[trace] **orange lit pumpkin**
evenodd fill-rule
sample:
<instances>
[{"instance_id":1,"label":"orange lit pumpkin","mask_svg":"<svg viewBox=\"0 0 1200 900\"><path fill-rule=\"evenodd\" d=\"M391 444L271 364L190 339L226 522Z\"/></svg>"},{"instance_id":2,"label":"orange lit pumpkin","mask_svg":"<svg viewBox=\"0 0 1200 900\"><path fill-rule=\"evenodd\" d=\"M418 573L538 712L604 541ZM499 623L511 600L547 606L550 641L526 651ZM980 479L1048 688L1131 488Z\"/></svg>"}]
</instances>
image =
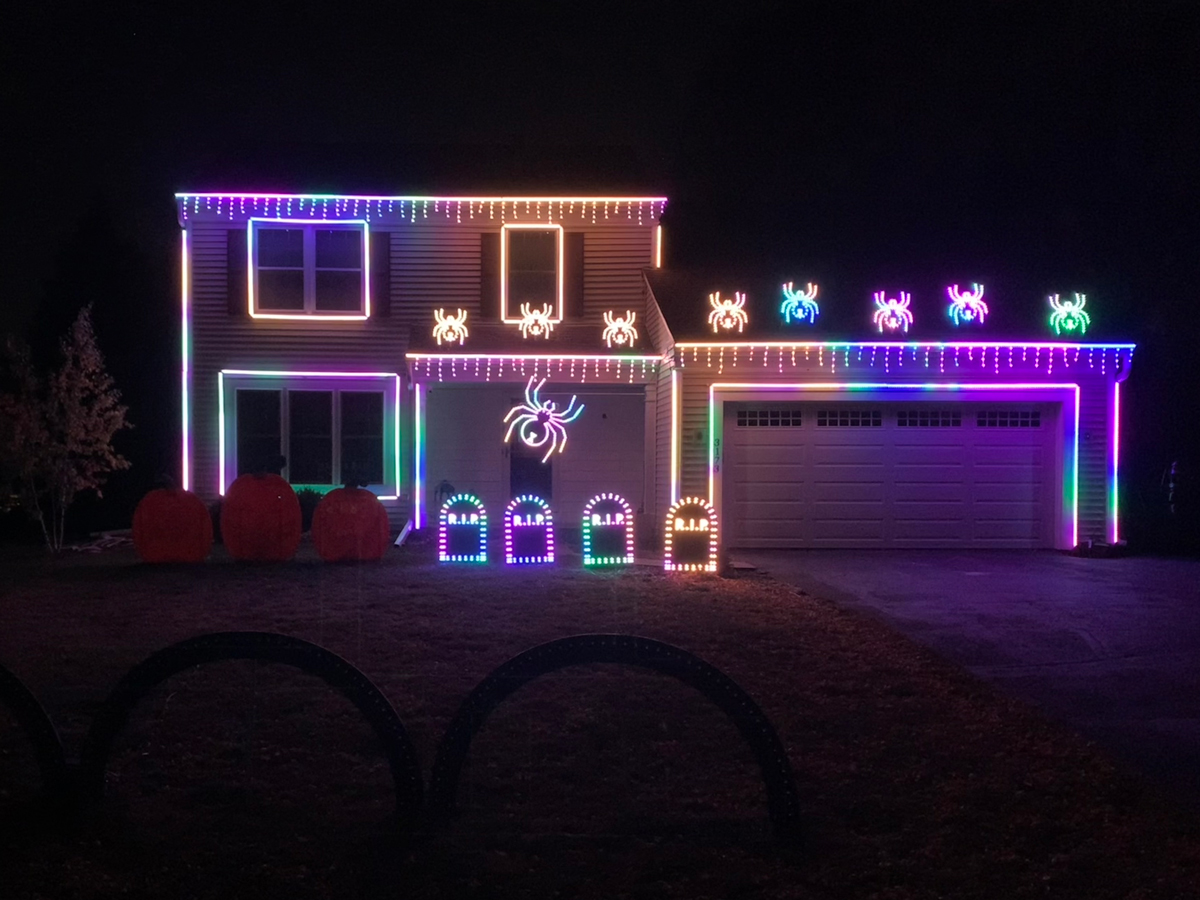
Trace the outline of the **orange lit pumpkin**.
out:
<instances>
[{"instance_id":1,"label":"orange lit pumpkin","mask_svg":"<svg viewBox=\"0 0 1200 900\"><path fill-rule=\"evenodd\" d=\"M382 559L390 542L390 529L386 511L383 505L371 491L347 485L329 492L322 498L313 515L312 532L314 545L322 560L330 562Z\"/></svg>"},{"instance_id":2,"label":"orange lit pumpkin","mask_svg":"<svg viewBox=\"0 0 1200 900\"><path fill-rule=\"evenodd\" d=\"M298 499L290 484L276 473L240 475L228 488L221 509L221 531L223 540L230 554L237 560L273 562L286 561L294 555L301 537L301 511Z\"/></svg>"},{"instance_id":3,"label":"orange lit pumpkin","mask_svg":"<svg viewBox=\"0 0 1200 900\"><path fill-rule=\"evenodd\" d=\"M161 488L150 491L139 503L133 516L133 539L135 548L141 560L151 563L201 563L209 554L213 541L212 521L208 509L202 500L191 492L172 488Z\"/></svg>"}]
</instances>

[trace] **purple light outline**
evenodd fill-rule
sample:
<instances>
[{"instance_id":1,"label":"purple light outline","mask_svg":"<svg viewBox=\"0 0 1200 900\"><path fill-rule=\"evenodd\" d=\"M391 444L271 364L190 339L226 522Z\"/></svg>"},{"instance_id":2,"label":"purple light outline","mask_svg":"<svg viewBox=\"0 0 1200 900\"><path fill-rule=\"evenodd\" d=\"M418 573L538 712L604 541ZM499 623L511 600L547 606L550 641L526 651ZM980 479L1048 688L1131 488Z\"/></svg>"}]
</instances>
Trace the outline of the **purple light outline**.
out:
<instances>
[{"instance_id":1,"label":"purple light outline","mask_svg":"<svg viewBox=\"0 0 1200 900\"><path fill-rule=\"evenodd\" d=\"M510 315L508 308L507 271L507 230L556 230L557 269L556 276L556 317L548 320L554 325L563 321L565 311L564 302L564 252L565 234L562 224L546 223L506 223L501 225L500 261L501 321L507 324L519 324L524 321L523 317Z\"/></svg>"}]
</instances>

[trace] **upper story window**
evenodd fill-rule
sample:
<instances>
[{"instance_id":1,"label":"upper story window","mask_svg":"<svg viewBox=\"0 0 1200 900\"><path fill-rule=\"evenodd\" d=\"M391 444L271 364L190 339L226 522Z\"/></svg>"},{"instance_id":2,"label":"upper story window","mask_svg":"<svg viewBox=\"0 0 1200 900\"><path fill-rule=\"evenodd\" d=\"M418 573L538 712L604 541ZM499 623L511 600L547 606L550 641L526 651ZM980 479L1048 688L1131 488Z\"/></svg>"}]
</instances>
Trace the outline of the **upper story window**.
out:
<instances>
[{"instance_id":1,"label":"upper story window","mask_svg":"<svg viewBox=\"0 0 1200 900\"><path fill-rule=\"evenodd\" d=\"M362 319L370 316L368 234L366 221L304 221L251 219L248 227L249 283L249 313L255 318L286 318Z\"/></svg>"},{"instance_id":2,"label":"upper story window","mask_svg":"<svg viewBox=\"0 0 1200 900\"><path fill-rule=\"evenodd\" d=\"M564 285L563 270L563 226L542 224L516 225L509 224L502 227L501 242L501 319L508 324L521 322L525 310L538 311L550 307L549 321L556 323L562 321Z\"/></svg>"}]
</instances>

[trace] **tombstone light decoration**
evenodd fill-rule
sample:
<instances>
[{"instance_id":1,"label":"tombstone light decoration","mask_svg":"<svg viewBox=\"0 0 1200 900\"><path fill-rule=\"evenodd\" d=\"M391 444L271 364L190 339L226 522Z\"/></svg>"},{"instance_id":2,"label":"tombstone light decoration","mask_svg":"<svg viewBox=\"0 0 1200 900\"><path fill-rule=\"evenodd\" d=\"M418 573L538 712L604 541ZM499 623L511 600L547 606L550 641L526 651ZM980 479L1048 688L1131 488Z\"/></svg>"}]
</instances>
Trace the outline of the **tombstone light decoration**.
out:
<instances>
[{"instance_id":1,"label":"tombstone light decoration","mask_svg":"<svg viewBox=\"0 0 1200 900\"><path fill-rule=\"evenodd\" d=\"M664 547L664 570L690 572L696 571L713 572L717 571L718 547L717 517L711 505L703 498L687 497L679 500L671 506L666 519Z\"/></svg>"},{"instance_id":2,"label":"tombstone light decoration","mask_svg":"<svg viewBox=\"0 0 1200 900\"><path fill-rule=\"evenodd\" d=\"M973 322L982 325L989 311L987 305L983 300L984 286L980 284L973 284L971 292L961 293L956 283L946 289L951 302L947 310L955 325Z\"/></svg>"},{"instance_id":3,"label":"tombstone light decoration","mask_svg":"<svg viewBox=\"0 0 1200 900\"><path fill-rule=\"evenodd\" d=\"M635 312L627 310L623 318L614 315L613 311L606 311L603 315L605 326L602 335L607 347L620 346L618 347L632 346L638 337L638 333L633 324L636 316Z\"/></svg>"},{"instance_id":4,"label":"tombstone light decoration","mask_svg":"<svg viewBox=\"0 0 1200 900\"><path fill-rule=\"evenodd\" d=\"M458 493L447 499L440 508L438 532L439 562L487 562L487 515L482 502L475 496L465 493Z\"/></svg>"},{"instance_id":5,"label":"tombstone light decoration","mask_svg":"<svg viewBox=\"0 0 1200 900\"><path fill-rule=\"evenodd\" d=\"M523 338L528 338L531 334L534 338L541 336L548 340L554 328L553 309L549 304L544 304L537 310L530 309L530 303L521 303L520 309L521 315L518 326Z\"/></svg>"},{"instance_id":6,"label":"tombstone light decoration","mask_svg":"<svg viewBox=\"0 0 1200 900\"><path fill-rule=\"evenodd\" d=\"M466 326L467 312L461 308L456 310L456 314L444 315L444 309L439 309L434 311L435 324L433 330L433 334L439 346L445 343L451 344L457 342L461 347L469 333Z\"/></svg>"},{"instance_id":7,"label":"tombstone light decoration","mask_svg":"<svg viewBox=\"0 0 1200 900\"><path fill-rule=\"evenodd\" d=\"M913 316L909 309L911 298L910 293L901 291L898 298L887 299L884 291L874 292L874 300L876 309L872 320L882 334L884 330L893 331L899 329L906 333L913 321Z\"/></svg>"},{"instance_id":8,"label":"tombstone light decoration","mask_svg":"<svg viewBox=\"0 0 1200 900\"><path fill-rule=\"evenodd\" d=\"M583 566L599 566L632 564L634 560L633 514L630 504L618 494L608 492L595 495L584 507L582 528Z\"/></svg>"},{"instance_id":9,"label":"tombstone light decoration","mask_svg":"<svg viewBox=\"0 0 1200 900\"><path fill-rule=\"evenodd\" d=\"M1058 294L1052 295L1048 298L1052 311L1049 322L1054 329L1056 335L1060 335L1065 329L1068 333L1077 332L1081 336L1085 333L1090 323L1090 315L1084 311L1086 300L1086 295L1076 292L1073 300L1060 301Z\"/></svg>"},{"instance_id":10,"label":"tombstone light decoration","mask_svg":"<svg viewBox=\"0 0 1200 900\"><path fill-rule=\"evenodd\" d=\"M816 301L818 289L816 285L808 283L804 291L794 291L792 282L787 282L782 287L784 298L780 311L785 320L785 324L790 324L793 320L800 321L808 320L809 324L815 324L815 320L819 313L819 306Z\"/></svg>"},{"instance_id":11,"label":"tombstone light decoration","mask_svg":"<svg viewBox=\"0 0 1200 900\"><path fill-rule=\"evenodd\" d=\"M526 494L514 498L506 509L504 523L505 547L505 562L510 565L552 563L555 558L552 513L548 503L536 495Z\"/></svg>"},{"instance_id":12,"label":"tombstone light decoration","mask_svg":"<svg viewBox=\"0 0 1200 900\"><path fill-rule=\"evenodd\" d=\"M573 395L566 409L559 411L554 401L542 401L538 394L547 379L543 379L534 385L535 376L530 378L525 390L525 403L511 408L504 418L504 422L510 422L504 441L509 442L515 430L523 443L534 449L547 448L541 462L545 463L554 452L563 452L566 444L566 425L574 421L583 411L584 405L575 406L577 398Z\"/></svg>"},{"instance_id":13,"label":"tombstone light decoration","mask_svg":"<svg viewBox=\"0 0 1200 900\"><path fill-rule=\"evenodd\" d=\"M744 325L748 323L748 316L744 309L747 296L742 292L735 292L733 299L722 299L719 291L709 294L709 303L712 308L707 319L715 334L722 330L730 331L736 328L740 334L743 330Z\"/></svg>"}]
</instances>

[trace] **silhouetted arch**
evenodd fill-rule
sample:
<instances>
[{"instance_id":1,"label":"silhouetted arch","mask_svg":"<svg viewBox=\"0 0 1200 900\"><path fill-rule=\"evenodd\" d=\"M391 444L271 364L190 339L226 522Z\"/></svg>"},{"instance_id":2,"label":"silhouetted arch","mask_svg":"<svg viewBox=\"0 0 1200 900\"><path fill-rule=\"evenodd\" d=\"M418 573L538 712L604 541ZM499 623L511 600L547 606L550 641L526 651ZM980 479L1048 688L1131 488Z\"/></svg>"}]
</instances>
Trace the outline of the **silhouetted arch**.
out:
<instances>
[{"instance_id":1,"label":"silhouetted arch","mask_svg":"<svg viewBox=\"0 0 1200 900\"><path fill-rule=\"evenodd\" d=\"M534 678L565 667L597 663L619 663L639 666L672 676L697 689L729 716L753 751L766 786L769 812L776 839L793 841L799 838L799 804L792 767L774 727L753 699L729 677L715 667L687 651L656 640L628 635L586 634L551 641L525 651L497 667L464 699L439 745L430 781L430 800L433 813L444 816L454 810L460 774L473 738L496 705Z\"/></svg>"},{"instance_id":2,"label":"silhouetted arch","mask_svg":"<svg viewBox=\"0 0 1200 900\"><path fill-rule=\"evenodd\" d=\"M222 660L249 659L286 664L322 679L352 702L378 735L394 779L397 810L402 819L418 810L423 801L423 781L413 745L398 715L382 692L356 667L325 648L291 636L260 632L224 632L187 639L156 652L132 668L114 687L95 717L84 743L80 767L80 785L85 798L98 799L103 795L106 767L113 743L135 706L150 690L173 675L198 665Z\"/></svg>"},{"instance_id":3,"label":"silhouetted arch","mask_svg":"<svg viewBox=\"0 0 1200 900\"><path fill-rule=\"evenodd\" d=\"M0 699L12 712L17 723L32 745L42 781L44 795L53 799L64 799L68 789L66 760L60 737L46 712L29 689L8 669L0 664Z\"/></svg>"}]
</instances>

